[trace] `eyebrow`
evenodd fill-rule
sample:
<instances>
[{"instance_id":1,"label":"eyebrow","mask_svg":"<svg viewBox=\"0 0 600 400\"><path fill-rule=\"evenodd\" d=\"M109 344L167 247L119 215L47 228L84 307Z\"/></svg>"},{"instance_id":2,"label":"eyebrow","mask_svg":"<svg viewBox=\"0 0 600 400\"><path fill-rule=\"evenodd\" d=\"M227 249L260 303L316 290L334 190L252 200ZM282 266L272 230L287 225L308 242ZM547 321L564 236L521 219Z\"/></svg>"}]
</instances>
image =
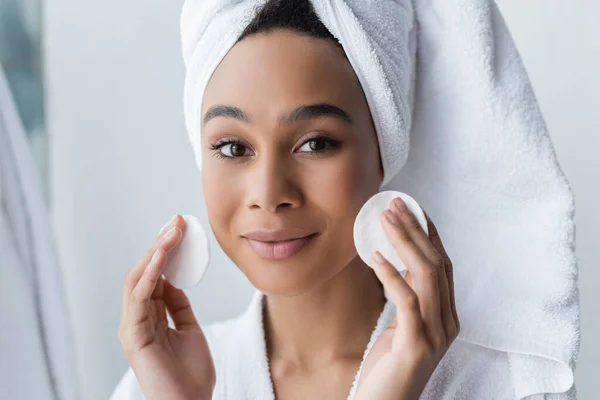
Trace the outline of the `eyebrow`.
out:
<instances>
[{"instance_id":1,"label":"eyebrow","mask_svg":"<svg viewBox=\"0 0 600 400\"><path fill-rule=\"evenodd\" d=\"M287 113L285 113L279 117L279 125L282 126L302 120L307 120L325 116L334 117L352 125L354 122L351 116L341 108L329 103L316 103L318 104L303 105ZM240 121L250 123L250 118L244 111L237 107L228 105L216 105L209 108L203 119L203 126L205 126L209 121L218 117L224 117L233 118Z\"/></svg>"}]
</instances>

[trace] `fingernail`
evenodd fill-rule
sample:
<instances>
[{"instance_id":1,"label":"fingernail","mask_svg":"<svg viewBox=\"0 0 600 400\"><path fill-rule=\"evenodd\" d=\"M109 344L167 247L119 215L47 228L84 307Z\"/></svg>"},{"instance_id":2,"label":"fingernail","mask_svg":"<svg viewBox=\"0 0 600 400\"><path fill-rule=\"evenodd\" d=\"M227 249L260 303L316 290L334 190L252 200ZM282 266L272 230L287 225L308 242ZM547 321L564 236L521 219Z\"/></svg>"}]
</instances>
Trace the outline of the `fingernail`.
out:
<instances>
[{"instance_id":1,"label":"fingernail","mask_svg":"<svg viewBox=\"0 0 600 400\"><path fill-rule=\"evenodd\" d=\"M176 231L176 227L174 226L168 231L165 237L165 239L170 239L175 236Z\"/></svg>"},{"instance_id":2,"label":"fingernail","mask_svg":"<svg viewBox=\"0 0 600 400\"><path fill-rule=\"evenodd\" d=\"M399 222L395 215L394 215L389 209L384 211L384 214L389 221L394 225L399 225Z\"/></svg>"},{"instance_id":3,"label":"fingernail","mask_svg":"<svg viewBox=\"0 0 600 400\"><path fill-rule=\"evenodd\" d=\"M378 262L380 263L384 263L385 261L385 260L379 251L375 251L373 254L373 258Z\"/></svg>"},{"instance_id":4,"label":"fingernail","mask_svg":"<svg viewBox=\"0 0 600 400\"><path fill-rule=\"evenodd\" d=\"M174 222L178 214L175 214L160 230L158 234L159 237L167 226L168 227L171 223L173 223Z\"/></svg>"},{"instance_id":5,"label":"fingernail","mask_svg":"<svg viewBox=\"0 0 600 400\"><path fill-rule=\"evenodd\" d=\"M393 202L394 204L400 212L403 212L407 210L408 209L406 205L402 199L400 198L395 198Z\"/></svg>"},{"instance_id":6,"label":"fingernail","mask_svg":"<svg viewBox=\"0 0 600 400\"><path fill-rule=\"evenodd\" d=\"M370 267L374 269L375 270L380 270L380 269L382 266L380 262L378 261L376 255L375 257L375 253L373 253L371 257L371 260Z\"/></svg>"}]
</instances>

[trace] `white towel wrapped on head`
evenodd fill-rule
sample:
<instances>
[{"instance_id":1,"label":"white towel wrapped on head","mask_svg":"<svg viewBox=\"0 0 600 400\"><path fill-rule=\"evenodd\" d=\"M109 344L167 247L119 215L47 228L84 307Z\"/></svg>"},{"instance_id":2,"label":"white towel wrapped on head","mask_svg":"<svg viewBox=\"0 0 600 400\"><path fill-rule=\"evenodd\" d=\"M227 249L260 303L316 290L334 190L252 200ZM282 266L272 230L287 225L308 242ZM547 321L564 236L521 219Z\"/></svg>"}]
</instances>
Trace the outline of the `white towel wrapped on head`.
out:
<instances>
[{"instance_id":1,"label":"white towel wrapped on head","mask_svg":"<svg viewBox=\"0 0 600 400\"><path fill-rule=\"evenodd\" d=\"M349 0L345 1L312 1L313 7L330 32L340 40L360 82L370 108L378 137L384 172L383 186L395 176L405 162L408 155L415 73L416 30L413 11L410 2ZM198 169L202 168L200 140L201 134L201 106L206 86L217 66L241 35L265 0L241 1L203 0L185 2L181 16L181 26L183 57L187 69L184 91L184 109L188 134L195 153ZM379 15L393 15L394 19L382 20ZM395 44L394 51L388 51L391 44ZM372 53L377 57L364 57ZM384 55L385 63L379 58Z\"/></svg>"}]
</instances>

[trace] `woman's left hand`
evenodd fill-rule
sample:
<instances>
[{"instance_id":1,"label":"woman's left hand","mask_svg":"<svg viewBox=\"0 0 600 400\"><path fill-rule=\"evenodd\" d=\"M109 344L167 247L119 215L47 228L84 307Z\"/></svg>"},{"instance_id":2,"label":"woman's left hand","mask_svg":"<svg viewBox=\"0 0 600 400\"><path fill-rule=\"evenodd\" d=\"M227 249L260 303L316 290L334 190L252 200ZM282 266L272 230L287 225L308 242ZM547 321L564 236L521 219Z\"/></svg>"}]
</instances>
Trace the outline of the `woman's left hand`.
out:
<instances>
[{"instance_id":1,"label":"woman's left hand","mask_svg":"<svg viewBox=\"0 0 600 400\"><path fill-rule=\"evenodd\" d=\"M414 214L407 209L400 197L391 202L391 214L398 222L393 224L386 216L388 209L381 216L384 229L393 246L408 270L404 279L393 265L377 252L372 256L371 265L397 309L395 318L380 336L366 358L358 384L355 399L402 400L417 400L437 366L459 333L460 326L455 306L452 263L445 250L435 226L426 214L430 236L422 230ZM383 261L377 261L376 253Z\"/></svg>"}]
</instances>

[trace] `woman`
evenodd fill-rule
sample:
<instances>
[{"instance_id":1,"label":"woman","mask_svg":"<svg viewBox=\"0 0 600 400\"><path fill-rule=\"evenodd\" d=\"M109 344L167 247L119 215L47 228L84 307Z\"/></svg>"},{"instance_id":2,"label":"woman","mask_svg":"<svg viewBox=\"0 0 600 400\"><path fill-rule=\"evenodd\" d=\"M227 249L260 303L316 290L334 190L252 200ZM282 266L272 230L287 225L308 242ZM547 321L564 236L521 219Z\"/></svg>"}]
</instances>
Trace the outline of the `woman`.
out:
<instances>
[{"instance_id":1,"label":"woman","mask_svg":"<svg viewBox=\"0 0 600 400\"><path fill-rule=\"evenodd\" d=\"M160 276L168 253L178 245L185 228L183 219L177 215L164 228L143 257L126 273L119 338L131 367L113 394L113 399L219 399L262 398L293 399L354 399L491 398L487 389L490 381L507 379L510 373L505 354L456 340L461 326L455 309L452 265L433 222L428 218L429 238L420 228L414 217L398 198L380 218L387 235L409 271L404 279L391 264L373 254L371 269L358 257L353 241L353 222L362 204L379 190L383 175L377 137L363 89L341 46L320 21L308 0L268 1L212 74L202 102L202 183L210 224L220 246L258 290L246 313L235 319L200 328L184 292L173 287ZM492 394L494 399L514 399L514 388L507 386ZM176 328L168 328L166 310L171 315ZM446 377L430 384L435 374ZM279 245L265 242L287 240Z\"/></svg>"}]
</instances>

